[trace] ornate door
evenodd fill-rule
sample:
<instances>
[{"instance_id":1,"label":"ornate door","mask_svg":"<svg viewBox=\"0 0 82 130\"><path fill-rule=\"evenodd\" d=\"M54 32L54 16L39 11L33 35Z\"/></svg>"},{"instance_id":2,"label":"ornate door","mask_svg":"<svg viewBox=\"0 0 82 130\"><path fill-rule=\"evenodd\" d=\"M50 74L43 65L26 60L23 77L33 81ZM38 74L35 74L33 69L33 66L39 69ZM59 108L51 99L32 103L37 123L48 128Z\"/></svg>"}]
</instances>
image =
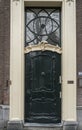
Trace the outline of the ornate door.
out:
<instances>
[{"instance_id":1,"label":"ornate door","mask_svg":"<svg viewBox=\"0 0 82 130\"><path fill-rule=\"evenodd\" d=\"M25 34L26 32L25 39L25 122L36 123L60 123L61 121L61 99L60 95L61 89L61 84L60 80L61 72L61 36L60 32L61 28L61 21L60 16L61 18L61 12L60 8L26 8L25 11Z\"/></svg>"}]
</instances>

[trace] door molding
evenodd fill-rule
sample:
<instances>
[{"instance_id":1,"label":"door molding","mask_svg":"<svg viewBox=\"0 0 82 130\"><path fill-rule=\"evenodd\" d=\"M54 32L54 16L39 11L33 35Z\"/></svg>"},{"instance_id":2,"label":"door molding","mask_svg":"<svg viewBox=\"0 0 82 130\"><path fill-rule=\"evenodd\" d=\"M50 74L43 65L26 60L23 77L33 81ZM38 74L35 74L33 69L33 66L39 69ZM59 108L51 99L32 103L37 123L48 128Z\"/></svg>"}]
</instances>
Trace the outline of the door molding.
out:
<instances>
[{"instance_id":1,"label":"door molding","mask_svg":"<svg viewBox=\"0 0 82 130\"><path fill-rule=\"evenodd\" d=\"M24 34L24 7L28 5L28 6L34 3L38 5L38 4L42 3L45 7L45 3L48 2L49 5L51 2L51 5L58 6L60 5L62 8L62 26L61 24L62 30L62 36L61 34L62 40L61 39L62 43L62 120L69 121L76 121L76 0L75 0L72 2L70 1L71 4L65 0L51 0L53 1L45 0L37 0L36 3L35 2L35 0L22 0L16 1L11 0L11 21L10 40L10 79L12 82L12 84L10 86L10 120L24 120ZM67 82L69 81L74 81L72 82Z\"/></svg>"},{"instance_id":2,"label":"door molding","mask_svg":"<svg viewBox=\"0 0 82 130\"><path fill-rule=\"evenodd\" d=\"M41 42L36 45L30 45L25 47L24 52L25 54L33 51L41 51L39 50L43 51L50 50L48 51L56 52L60 54L62 53L62 51L61 46L60 48L57 44L56 46L54 45L49 44L47 41L43 41Z\"/></svg>"}]
</instances>

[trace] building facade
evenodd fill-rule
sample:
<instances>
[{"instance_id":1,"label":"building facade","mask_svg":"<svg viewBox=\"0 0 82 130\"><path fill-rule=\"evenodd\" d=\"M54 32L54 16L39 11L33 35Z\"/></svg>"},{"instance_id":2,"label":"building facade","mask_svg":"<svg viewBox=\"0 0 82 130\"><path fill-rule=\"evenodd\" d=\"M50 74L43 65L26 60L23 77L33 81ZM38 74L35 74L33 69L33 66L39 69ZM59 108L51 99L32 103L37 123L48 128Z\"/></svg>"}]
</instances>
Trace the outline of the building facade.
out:
<instances>
[{"instance_id":1,"label":"building facade","mask_svg":"<svg viewBox=\"0 0 82 130\"><path fill-rule=\"evenodd\" d=\"M82 49L81 40L82 18L81 14L82 6L81 8L82 3L81 0L53 0L51 1L47 0L43 1L37 0L38 1L32 0L34 1L28 0L0 0L0 14L1 18L0 27L0 42L1 46L0 57L1 61L0 72L0 103L2 108L9 105L9 122L7 123L8 129L13 130L17 125L16 129L30 128L33 129L45 129L52 128L60 130L61 129L67 130L69 129L76 130L79 123L79 129L81 129L82 113L82 67L81 52L82 54L81 47ZM28 73L29 75L32 71L31 78L28 78ZM40 86L40 88L36 90L35 86ZM54 59L52 63L51 57L54 57L55 61ZM43 69L39 64L43 64ZM54 90L51 88L50 90L50 86L53 86ZM45 87L45 86L47 86L47 91ZM46 56L49 57L42 58ZM34 87L31 89L32 85ZM53 95L57 95L54 97ZM53 109L55 106L55 110Z\"/></svg>"}]
</instances>

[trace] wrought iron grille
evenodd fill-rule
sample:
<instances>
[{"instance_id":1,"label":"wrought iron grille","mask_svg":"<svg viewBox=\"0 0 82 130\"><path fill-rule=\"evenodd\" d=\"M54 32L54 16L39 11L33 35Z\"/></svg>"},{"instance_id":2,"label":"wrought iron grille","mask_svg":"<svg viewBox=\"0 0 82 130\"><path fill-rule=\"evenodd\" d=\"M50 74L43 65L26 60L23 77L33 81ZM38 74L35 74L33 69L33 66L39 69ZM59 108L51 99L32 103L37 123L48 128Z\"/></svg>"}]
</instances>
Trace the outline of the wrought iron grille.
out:
<instances>
[{"instance_id":1,"label":"wrought iron grille","mask_svg":"<svg viewBox=\"0 0 82 130\"><path fill-rule=\"evenodd\" d=\"M35 45L42 41L46 41L51 44L55 45L59 44L57 45L61 46L61 35L60 37L61 33L61 13L60 8L54 8L56 9L50 8L26 8L25 11L25 46L31 45Z\"/></svg>"}]
</instances>

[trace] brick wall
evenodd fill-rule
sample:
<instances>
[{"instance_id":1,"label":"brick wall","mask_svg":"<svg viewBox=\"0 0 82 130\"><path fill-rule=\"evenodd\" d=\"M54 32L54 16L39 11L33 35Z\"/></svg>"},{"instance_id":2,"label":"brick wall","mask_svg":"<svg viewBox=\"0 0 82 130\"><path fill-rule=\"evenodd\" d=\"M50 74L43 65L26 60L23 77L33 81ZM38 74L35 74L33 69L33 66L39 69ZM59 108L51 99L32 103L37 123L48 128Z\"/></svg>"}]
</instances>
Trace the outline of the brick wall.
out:
<instances>
[{"instance_id":1,"label":"brick wall","mask_svg":"<svg viewBox=\"0 0 82 130\"><path fill-rule=\"evenodd\" d=\"M9 57L10 53L10 0L0 0L0 104L9 104L9 86L7 84L7 80L9 80L9 63L10 55Z\"/></svg>"},{"instance_id":2,"label":"brick wall","mask_svg":"<svg viewBox=\"0 0 82 130\"><path fill-rule=\"evenodd\" d=\"M77 23L77 34L76 32L77 36L77 82L79 78L78 72L82 72L82 0L77 0L76 9ZM80 87L79 86L78 81L77 84L77 105L82 106L82 88Z\"/></svg>"}]
</instances>

